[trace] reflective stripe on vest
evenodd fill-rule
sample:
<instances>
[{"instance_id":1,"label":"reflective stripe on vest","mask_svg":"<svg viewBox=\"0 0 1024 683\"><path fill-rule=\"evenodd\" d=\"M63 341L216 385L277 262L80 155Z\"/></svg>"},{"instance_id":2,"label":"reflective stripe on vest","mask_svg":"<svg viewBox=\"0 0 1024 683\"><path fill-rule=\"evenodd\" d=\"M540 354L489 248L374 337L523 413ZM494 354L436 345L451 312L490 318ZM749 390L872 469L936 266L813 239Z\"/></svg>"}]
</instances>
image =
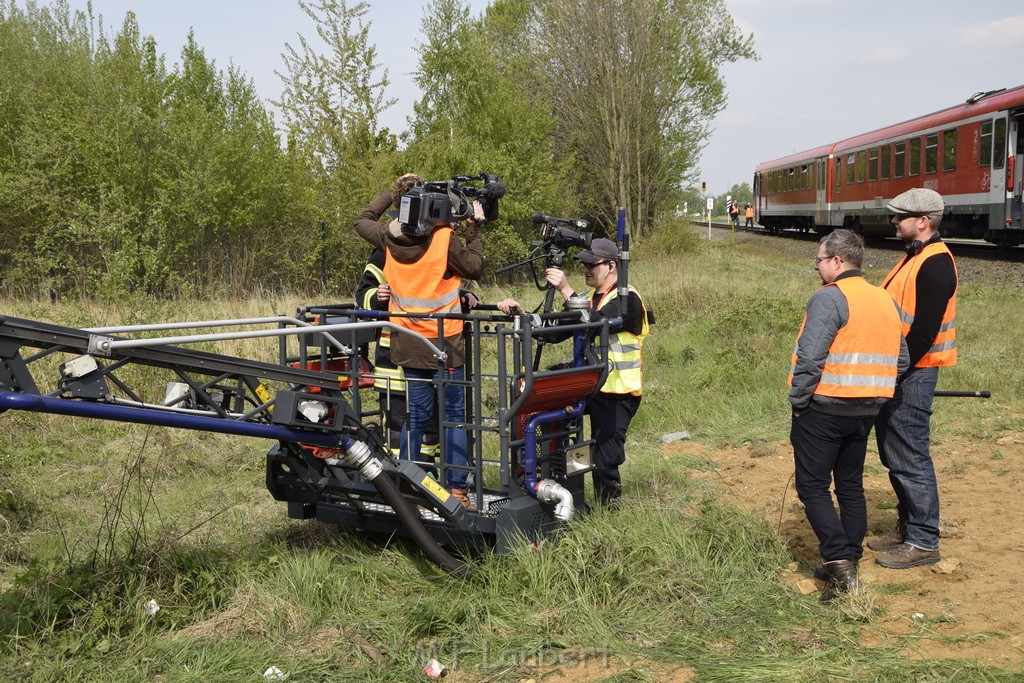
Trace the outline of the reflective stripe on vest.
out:
<instances>
[{"instance_id":1,"label":"reflective stripe on vest","mask_svg":"<svg viewBox=\"0 0 1024 683\"><path fill-rule=\"evenodd\" d=\"M845 298L849 309L849 320L838 332L830 347L814 394L837 398L892 398L895 389L900 348L901 324L896 308L885 291L866 282L863 277L847 277L825 286L837 286ZM797 361L797 348L795 346L788 380L791 387ZM806 324L806 314L797 337L798 342Z\"/></svg>"},{"instance_id":2,"label":"reflective stripe on vest","mask_svg":"<svg viewBox=\"0 0 1024 683\"><path fill-rule=\"evenodd\" d=\"M378 267L372 263L367 263L364 269L364 273L370 273L379 285L385 283L386 281L383 271ZM364 298L362 302L357 302L366 310L371 310L373 307L373 302L376 298L377 294L377 288L370 288L364 294Z\"/></svg>"},{"instance_id":3,"label":"reflective stripe on vest","mask_svg":"<svg viewBox=\"0 0 1024 683\"><path fill-rule=\"evenodd\" d=\"M904 336L908 335L917 307L917 293L916 286L917 276L925 260L940 254L948 254L956 272L956 264L946 244L940 241L927 244L916 257L908 255L898 262L883 281L885 289L896 302L898 307ZM956 289L947 303L939 330L929 349L917 363L915 367L939 367L956 365L957 360L956 337Z\"/></svg>"},{"instance_id":4,"label":"reflective stripe on vest","mask_svg":"<svg viewBox=\"0 0 1024 683\"><path fill-rule=\"evenodd\" d=\"M406 392L406 384L403 371L400 367L393 368L383 367L380 363L375 367L374 374L374 387L378 390L383 391L402 392Z\"/></svg>"},{"instance_id":5,"label":"reflective stripe on vest","mask_svg":"<svg viewBox=\"0 0 1024 683\"><path fill-rule=\"evenodd\" d=\"M649 332L647 312L641 299L642 331L639 336L624 330L612 335L609 341L608 364L610 373L601 389L602 393L642 395L642 351L643 341ZM617 287L602 295L598 301L594 299L595 291L591 290L587 295L593 302L594 309L599 310L619 296ZM629 291L640 297L634 288L629 287Z\"/></svg>"},{"instance_id":6,"label":"reflective stripe on vest","mask_svg":"<svg viewBox=\"0 0 1024 683\"><path fill-rule=\"evenodd\" d=\"M385 277L391 288L389 307L390 312L416 314L461 313L459 294L461 279L456 275L446 279L444 275L448 268L447 261L450 241L454 231L449 227L435 229L431 236L429 245L423 255L414 263L401 263L389 251L384 270ZM417 332L430 339L438 338L438 324L436 320L395 317L390 321L404 328ZM461 333L464 323L458 319L443 320L443 336L448 337Z\"/></svg>"}]
</instances>

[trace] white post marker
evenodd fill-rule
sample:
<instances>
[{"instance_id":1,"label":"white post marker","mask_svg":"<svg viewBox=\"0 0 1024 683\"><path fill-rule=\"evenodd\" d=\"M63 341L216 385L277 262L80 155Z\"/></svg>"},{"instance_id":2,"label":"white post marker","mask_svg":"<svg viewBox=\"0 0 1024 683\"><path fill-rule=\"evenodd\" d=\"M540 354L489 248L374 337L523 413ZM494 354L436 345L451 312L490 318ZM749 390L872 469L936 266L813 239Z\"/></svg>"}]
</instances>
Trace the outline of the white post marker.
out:
<instances>
[{"instance_id":1,"label":"white post marker","mask_svg":"<svg viewBox=\"0 0 1024 683\"><path fill-rule=\"evenodd\" d=\"M711 218L714 202L713 197L708 197L707 200L708 224L708 235L709 241L711 238Z\"/></svg>"}]
</instances>

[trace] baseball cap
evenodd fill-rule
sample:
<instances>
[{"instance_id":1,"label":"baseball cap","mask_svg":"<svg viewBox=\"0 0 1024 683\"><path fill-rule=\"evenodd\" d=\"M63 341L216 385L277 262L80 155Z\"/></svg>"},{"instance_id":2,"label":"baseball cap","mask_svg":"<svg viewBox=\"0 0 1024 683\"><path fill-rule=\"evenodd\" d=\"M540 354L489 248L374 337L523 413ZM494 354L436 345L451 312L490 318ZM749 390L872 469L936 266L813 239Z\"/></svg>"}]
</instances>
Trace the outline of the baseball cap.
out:
<instances>
[{"instance_id":1,"label":"baseball cap","mask_svg":"<svg viewBox=\"0 0 1024 683\"><path fill-rule=\"evenodd\" d=\"M602 238L592 240L589 250L578 253L575 258L588 265L591 265L600 261L609 260L616 260L619 254L615 243L608 239Z\"/></svg>"}]
</instances>

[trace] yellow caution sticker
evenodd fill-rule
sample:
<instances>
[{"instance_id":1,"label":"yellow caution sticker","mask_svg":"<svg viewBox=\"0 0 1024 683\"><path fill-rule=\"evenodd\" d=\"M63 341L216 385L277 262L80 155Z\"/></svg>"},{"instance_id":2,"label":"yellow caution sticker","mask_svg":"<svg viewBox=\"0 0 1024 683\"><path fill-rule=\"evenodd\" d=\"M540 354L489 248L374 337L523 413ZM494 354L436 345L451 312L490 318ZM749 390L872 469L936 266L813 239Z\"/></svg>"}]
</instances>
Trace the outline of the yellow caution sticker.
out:
<instances>
[{"instance_id":1,"label":"yellow caution sticker","mask_svg":"<svg viewBox=\"0 0 1024 683\"><path fill-rule=\"evenodd\" d=\"M451 494L438 483L438 482L428 475L421 482L421 486L426 489L439 500L443 503L446 503Z\"/></svg>"},{"instance_id":2,"label":"yellow caution sticker","mask_svg":"<svg viewBox=\"0 0 1024 683\"><path fill-rule=\"evenodd\" d=\"M263 384L260 384L255 387L254 392L263 404L269 402L271 397L269 392Z\"/></svg>"}]
</instances>

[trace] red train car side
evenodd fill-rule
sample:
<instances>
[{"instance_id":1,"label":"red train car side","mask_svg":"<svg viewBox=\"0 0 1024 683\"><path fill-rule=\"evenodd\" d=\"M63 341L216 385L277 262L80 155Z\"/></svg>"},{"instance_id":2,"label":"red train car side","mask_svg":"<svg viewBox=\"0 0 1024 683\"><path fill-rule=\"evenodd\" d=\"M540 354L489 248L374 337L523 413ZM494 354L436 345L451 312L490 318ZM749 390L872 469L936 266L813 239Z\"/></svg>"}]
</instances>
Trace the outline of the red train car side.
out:
<instances>
[{"instance_id":1,"label":"red train car side","mask_svg":"<svg viewBox=\"0 0 1024 683\"><path fill-rule=\"evenodd\" d=\"M823 232L843 226L870 236L891 236L893 232L885 206L890 199L912 187L928 187L943 195L946 207L941 230L946 236L982 238L1007 247L1023 243L1022 198L1024 167L1024 86L1011 89L976 94L961 104L898 124L758 165L753 178L757 222L772 232L790 228Z\"/></svg>"}]
</instances>

